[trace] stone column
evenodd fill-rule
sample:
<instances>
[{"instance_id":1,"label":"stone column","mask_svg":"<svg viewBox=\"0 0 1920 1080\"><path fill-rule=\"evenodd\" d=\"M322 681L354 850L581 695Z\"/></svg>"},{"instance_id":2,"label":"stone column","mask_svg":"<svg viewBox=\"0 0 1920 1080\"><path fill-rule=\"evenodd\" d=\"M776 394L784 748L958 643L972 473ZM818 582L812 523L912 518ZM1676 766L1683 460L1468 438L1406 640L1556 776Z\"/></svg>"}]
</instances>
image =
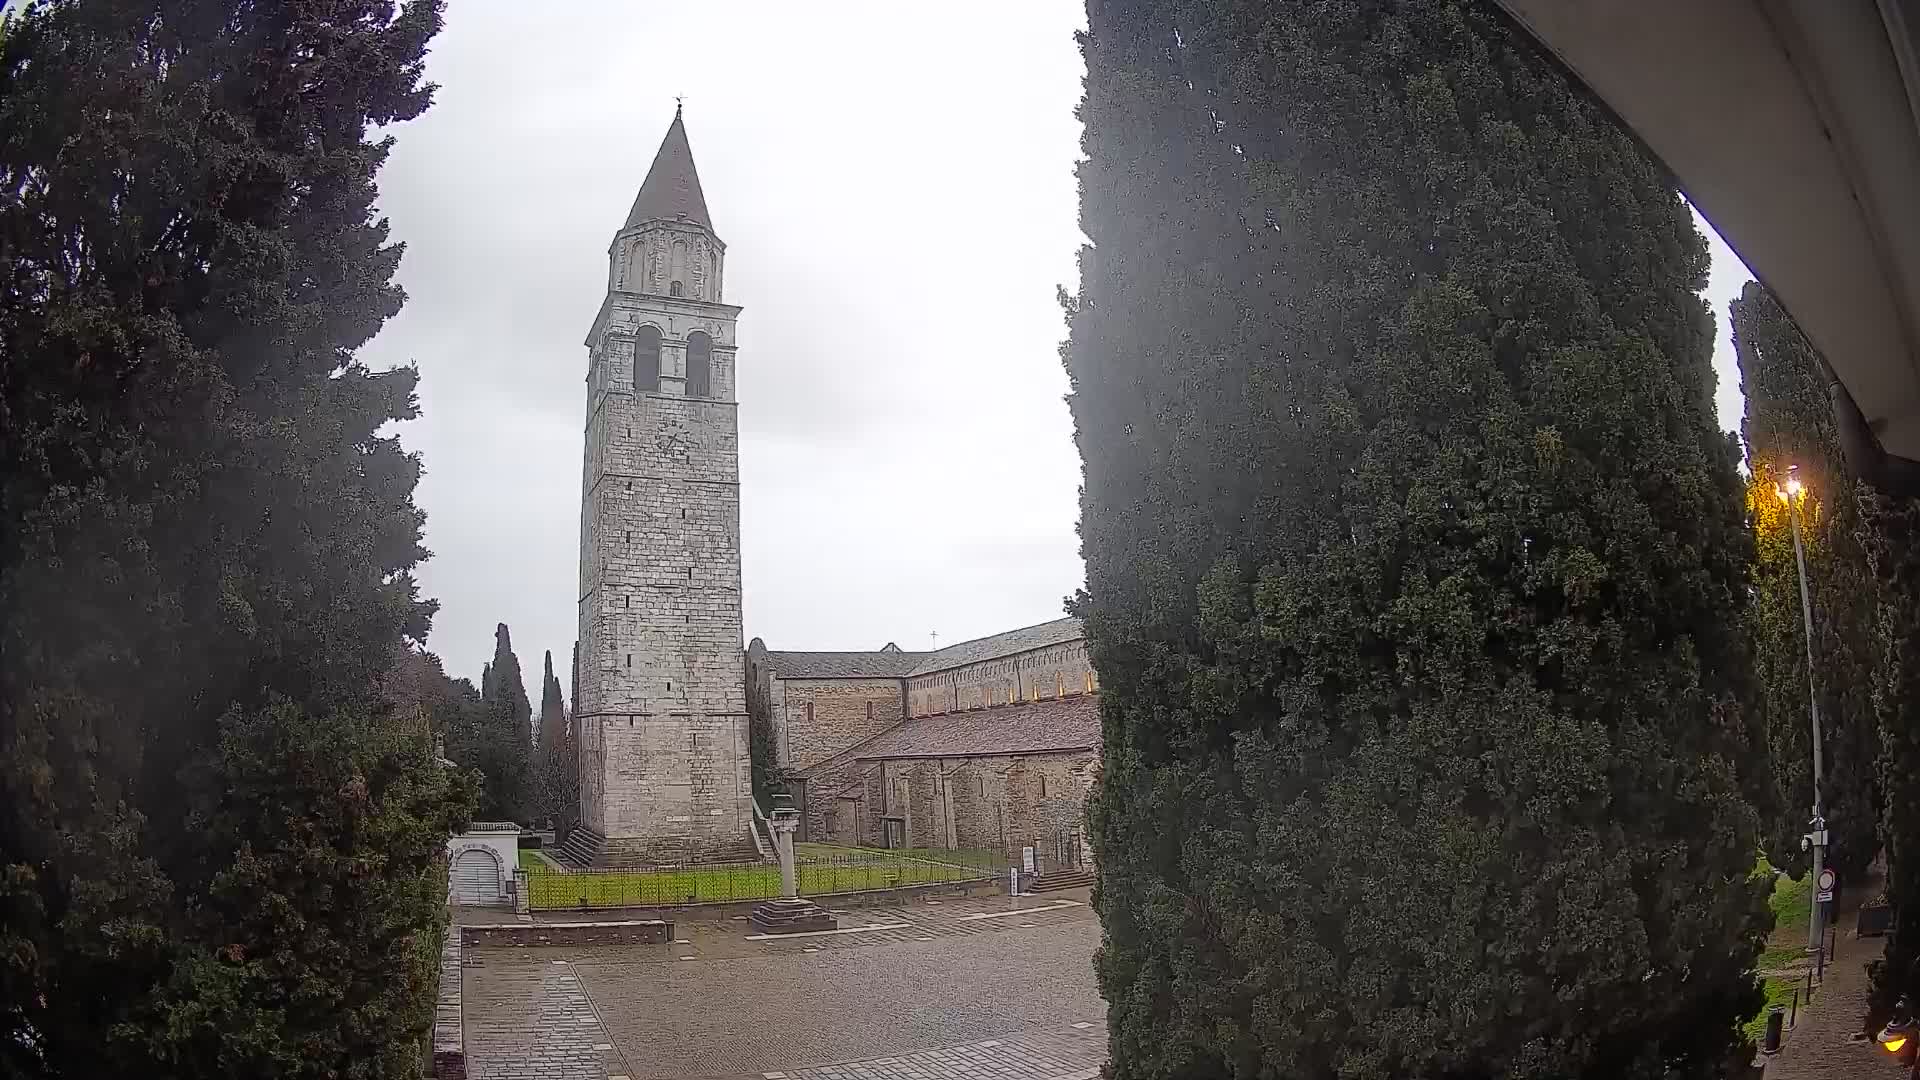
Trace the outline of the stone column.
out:
<instances>
[{"instance_id":1,"label":"stone column","mask_svg":"<svg viewBox=\"0 0 1920 1080\"><path fill-rule=\"evenodd\" d=\"M798 896L794 849L794 839L798 824L799 813L789 807L776 808L769 818L769 823L780 869L782 898L794 898Z\"/></svg>"},{"instance_id":2,"label":"stone column","mask_svg":"<svg viewBox=\"0 0 1920 1080\"><path fill-rule=\"evenodd\" d=\"M776 851L781 877L781 897L756 906L749 918L750 927L762 934L789 934L837 929L837 918L813 902L799 896L794 849L794 837L799 824L799 812L793 808L791 797L776 794L768 822Z\"/></svg>"}]
</instances>

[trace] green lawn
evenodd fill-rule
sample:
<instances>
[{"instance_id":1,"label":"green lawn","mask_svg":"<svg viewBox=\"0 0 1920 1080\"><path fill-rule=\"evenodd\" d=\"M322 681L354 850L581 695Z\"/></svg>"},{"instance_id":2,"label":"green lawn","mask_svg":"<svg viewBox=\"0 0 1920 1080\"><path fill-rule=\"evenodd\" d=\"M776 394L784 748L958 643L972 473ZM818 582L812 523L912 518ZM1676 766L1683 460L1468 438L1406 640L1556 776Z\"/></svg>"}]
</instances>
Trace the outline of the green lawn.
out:
<instances>
[{"instance_id":1,"label":"green lawn","mask_svg":"<svg viewBox=\"0 0 1920 1080\"><path fill-rule=\"evenodd\" d=\"M1812 879L1809 873L1796 880L1790 879L1783 875L1777 877L1768 904L1775 916L1775 931L1798 928L1804 931L1810 919Z\"/></svg>"},{"instance_id":2,"label":"green lawn","mask_svg":"<svg viewBox=\"0 0 1920 1080\"><path fill-rule=\"evenodd\" d=\"M1776 971L1804 964L1807 958L1806 950L1803 946L1795 944L1773 946L1765 949L1756 962L1757 971Z\"/></svg>"},{"instance_id":3,"label":"green lawn","mask_svg":"<svg viewBox=\"0 0 1920 1080\"><path fill-rule=\"evenodd\" d=\"M1756 962L1757 969L1763 971L1780 971L1803 966L1807 961L1803 940L1810 917L1811 874L1796 880L1776 873L1762 861L1758 870L1772 877L1773 884L1768 903L1775 922L1766 947Z\"/></svg>"},{"instance_id":4,"label":"green lawn","mask_svg":"<svg viewBox=\"0 0 1920 1080\"><path fill-rule=\"evenodd\" d=\"M1765 1019L1769 1007L1775 1004L1787 1005L1798 982L1791 980L1764 979L1762 986L1767 999L1756 1015L1743 1026L1743 1031L1758 1044L1764 1033Z\"/></svg>"},{"instance_id":5,"label":"green lawn","mask_svg":"<svg viewBox=\"0 0 1920 1080\"><path fill-rule=\"evenodd\" d=\"M780 874L774 865L755 863L666 870L556 872L522 852L521 865L528 873L529 903L536 910L666 905L774 898L780 894ZM903 857L898 852L840 850L834 857L802 853L797 867L799 891L806 896L818 896L900 886L975 879L984 876L980 870L968 866Z\"/></svg>"}]
</instances>

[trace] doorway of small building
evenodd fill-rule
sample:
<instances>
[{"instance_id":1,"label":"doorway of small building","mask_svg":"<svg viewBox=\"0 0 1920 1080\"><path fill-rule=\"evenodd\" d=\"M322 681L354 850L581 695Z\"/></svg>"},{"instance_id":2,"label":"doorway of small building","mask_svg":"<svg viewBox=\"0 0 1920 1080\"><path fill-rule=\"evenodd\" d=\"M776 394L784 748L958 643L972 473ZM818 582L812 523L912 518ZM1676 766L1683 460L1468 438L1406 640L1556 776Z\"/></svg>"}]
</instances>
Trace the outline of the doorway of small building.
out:
<instances>
[{"instance_id":1,"label":"doorway of small building","mask_svg":"<svg viewBox=\"0 0 1920 1080\"><path fill-rule=\"evenodd\" d=\"M496 905L503 902L501 891L501 873L497 858L492 851L484 848L468 848L459 853L451 869L453 902L460 905Z\"/></svg>"},{"instance_id":2,"label":"doorway of small building","mask_svg":"<svg viewBox=\"0 0 1920 1080\"><path fill-rule=\"evenodd\" d=\"M904 817L890 815L882 818L883 834L883 845L887 850L907 848L906 821Z\"/></svg>"}]
</instances>

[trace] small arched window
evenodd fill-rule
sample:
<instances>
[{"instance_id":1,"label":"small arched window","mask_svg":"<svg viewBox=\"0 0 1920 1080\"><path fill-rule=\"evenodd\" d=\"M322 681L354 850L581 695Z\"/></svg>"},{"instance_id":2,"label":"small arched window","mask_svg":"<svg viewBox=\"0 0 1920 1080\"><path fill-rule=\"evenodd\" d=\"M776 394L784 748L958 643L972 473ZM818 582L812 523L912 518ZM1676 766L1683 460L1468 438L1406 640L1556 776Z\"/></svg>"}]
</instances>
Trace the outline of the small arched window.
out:
<instances>
[{"instance_id":1,"label":"small arched window","mask_svg":"<svg viewBox=\"0 0 1920 1080\"><path fill-rule=\"evenodd\" d=\"M659 392L661 335L658 328L648 325L639 328L635 337L634 372L634 387L637 392Z\"/></svg>"},{"instance_id":2,"label":"small arched window","mask_svg":"<svg viewBox=\"0 0 1920 1080\"><path fill-rule=\"evenodd\" d=\"M669 252L669 295L676 297L685 296L685 283L690 277L689 248L685 239L675 239L671 244Z\"/></svg>"},{"instance_id":3,"label":"small arched window","mask_svg":"<svg viewBox=\"0 0 1920 1080\"><path fill-rule=\"evenodd\" d=\"M696 331L689 335L686 352L686 395L692 397L712 397L711 362L711 340L707 333Z\"/></svg>"}]
</instances>

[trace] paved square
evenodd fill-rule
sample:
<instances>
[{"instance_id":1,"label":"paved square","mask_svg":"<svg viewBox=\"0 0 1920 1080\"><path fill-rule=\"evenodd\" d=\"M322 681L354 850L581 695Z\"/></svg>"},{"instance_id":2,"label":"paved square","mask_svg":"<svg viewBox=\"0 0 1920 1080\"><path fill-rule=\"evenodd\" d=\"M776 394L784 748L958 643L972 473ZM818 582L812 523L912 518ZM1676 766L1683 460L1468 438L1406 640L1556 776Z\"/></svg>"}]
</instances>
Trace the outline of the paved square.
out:
<instances>
[{"instance_id":1,"label":"paved square","mask_svg":"<svg viewBox=\"0 0 1920 1080\"><path fill-rule=\"evenodd\" d=\"M749 941L738 923L689 924L681 927L686 943L650 946L470 950L464 981L469 1073L476 1080L603 1080L615 1074L641 1080L720 1077L771 1080L940 1080L1093 1077L1105 1056L1104 1006L1094 987L1091 963L1099 926L1087 904L997 899L850 912L841 925L886 925L886 930L794 941ZM990 916L1016 913L1028 922Z\"/></svg>"}]
</instances>

